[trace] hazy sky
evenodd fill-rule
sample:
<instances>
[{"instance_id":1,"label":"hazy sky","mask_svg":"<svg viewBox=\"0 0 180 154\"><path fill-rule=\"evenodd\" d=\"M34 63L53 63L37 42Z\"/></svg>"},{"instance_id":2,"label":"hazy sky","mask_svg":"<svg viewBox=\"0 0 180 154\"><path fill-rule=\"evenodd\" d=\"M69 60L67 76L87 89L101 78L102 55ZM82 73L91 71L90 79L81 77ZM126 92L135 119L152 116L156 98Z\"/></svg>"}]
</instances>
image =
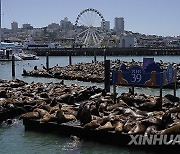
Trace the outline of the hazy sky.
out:
<instances>
[{"instance_id":1,"label":"hazy sky","mask_svg":"<svg viewBox=\"0 0 180 154\"><path fill-rule=\"evenodd\" d=\"M64 17L68 17L68 19L74 24L78 14L83 10L87 8L92 8L96 9L101 12L105 19L111 21L111 28L115 27L114 26L114 17L124 17L125 25L125 30L130 30L134 32L138 32L146 34L153 34L165 36L176 36L180 35L180 0L2 0L2 27L10 28L11 22L15 21L19 23L19 27L22 27L22 23L30 23L34 27L41 27L46 26L52 22L59 23Z\"/></svg>"}]
</instances>

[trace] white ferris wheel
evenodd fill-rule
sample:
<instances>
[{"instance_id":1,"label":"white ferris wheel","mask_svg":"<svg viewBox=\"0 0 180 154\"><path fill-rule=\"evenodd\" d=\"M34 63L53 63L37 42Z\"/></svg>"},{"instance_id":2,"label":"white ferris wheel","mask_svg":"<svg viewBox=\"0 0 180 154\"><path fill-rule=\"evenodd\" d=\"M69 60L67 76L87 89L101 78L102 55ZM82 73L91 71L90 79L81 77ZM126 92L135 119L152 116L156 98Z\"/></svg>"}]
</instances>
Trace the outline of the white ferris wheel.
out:
<instances>
[{"instance_id":1,"label":"white ferris wheel","mask_svg":"<svg viewBox=\"0 0 180 154\"><path fill-rule=\"evenodd\" d=\"M77 16L75 24L76 36L75 40L76 42L77 43L87 47L92 46L100 46L105 36L105 20L102 14L97 10L92 8L89 8L84 10Z\"/></svg>"}]
</instances>

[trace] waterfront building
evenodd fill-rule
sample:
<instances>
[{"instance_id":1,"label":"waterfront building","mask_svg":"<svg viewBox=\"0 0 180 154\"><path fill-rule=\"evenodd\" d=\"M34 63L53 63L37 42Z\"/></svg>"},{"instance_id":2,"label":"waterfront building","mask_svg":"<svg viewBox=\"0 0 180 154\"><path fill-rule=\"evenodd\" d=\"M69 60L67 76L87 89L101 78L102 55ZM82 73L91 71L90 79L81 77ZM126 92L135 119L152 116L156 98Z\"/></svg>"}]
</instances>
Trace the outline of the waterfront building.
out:
<instances>
[{"instance_id":1,"label":"waterfront building","mask_svg":"<svg viewBox=\"0 0 180 154\"><path fill-rule=\"evenodd\" d=\"M11 27L12 33L17 33L18 31L18 23L14 21L14 22L11 23Z\"/></svg>"},{"instance_id":2,"label":"waterfront building","mask_svg":"<svg viewBox=\"0 0 180 154\"><path fill-rule=\"evenodd\" d=\"M110 31L110 21L105 21L104 25L105 23L105 31ZM103 22L101 22L101 28L103 28Z\"/></svg>"},{"instance_id":3,"label":"waterfront building","mask_svg":"<svg viewBox=\"0 0 180 154\"><path fill-rule=\"evenodd\" d=\"M32 24L27 24L29 23L25 24L22 25L23 29L32 29L34 28L30 25Z\"/></svg>"},{"instance_id":4,"label":"waterfront building","mask_svg":"<svg viewBox=\"0 0 180 154\"><path fill-rule=\"evenodd\" d=\"M121 17L121 18L116 17L114 20L114 29L117 34L122 34L124 31L124 18Z\"/></svg>"},{"instance_id":5,"label":"waterfront building","mask_svg":"<svg viewBox=\"0 0 180 154\"><path fill-rule=\"evenodd\" d=\"M127 35L125 34L121 36L120 39L119 47L128 48L134 47L137 46L137 40L134 35L129 34Z\"/></svg>"},{"instance_id":6,"label":"waterfront building","mask_svg":"<svg viewBox=\"0 0 180 154\"><path fill-rule=\"evenodd\" d=\"M67 17L66 16L63 21L62 19L60 22L60 28L63 29L70 30L68 29L73 29L73 25L70 21L69 22Z\"/></svg>"},{"instance_id":7,"label":"waterfront building","mask_svg":"<svg viewBox=\"0 0 180 154\"><path fill-rule=\"evenodd\" d=\"M52 23L48 25L47 28L47 29L58 30L60 27L60 25L56 23Z\"/></svg>"}]
</instances>

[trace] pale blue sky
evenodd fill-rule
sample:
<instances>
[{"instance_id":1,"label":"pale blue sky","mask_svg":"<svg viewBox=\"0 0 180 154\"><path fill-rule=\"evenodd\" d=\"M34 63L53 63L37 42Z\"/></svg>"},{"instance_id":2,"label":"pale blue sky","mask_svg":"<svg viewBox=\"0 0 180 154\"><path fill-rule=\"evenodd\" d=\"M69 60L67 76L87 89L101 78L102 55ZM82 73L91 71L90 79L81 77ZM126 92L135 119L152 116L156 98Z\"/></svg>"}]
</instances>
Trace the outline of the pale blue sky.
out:
<instances>
[{"instance_id":1,"label":"pale blue sky","mask_svg":"<svg viewBox=\"0 0 180 154\"><path fill-rule=\"evenodd\" d=\"M124 17L125 23L125 30L131 30L134 32L138 32L146 34L153 34L165 36L176 36L180 35L180 0L2 0L2 27L10 28L11 22L16 21L19 23L19 27L22 27L22 23L29 23L35 27L40 27L47 26L48 24L53 22L58 23L65 17L68 17L70 21L74 23L78 14L83 10L87 8L94 8L101 12L105 19L111 21L111 28L115 27L114 26L114 17Z\"/></svg>"}]
</instances>

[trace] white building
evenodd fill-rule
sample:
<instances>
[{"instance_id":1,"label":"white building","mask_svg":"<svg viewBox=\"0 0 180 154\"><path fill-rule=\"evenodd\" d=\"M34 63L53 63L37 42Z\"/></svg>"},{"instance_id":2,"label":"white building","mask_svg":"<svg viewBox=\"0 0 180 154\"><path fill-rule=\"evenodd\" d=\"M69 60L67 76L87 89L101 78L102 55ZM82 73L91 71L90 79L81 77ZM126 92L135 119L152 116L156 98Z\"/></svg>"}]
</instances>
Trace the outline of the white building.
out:
<instances>
[{"instance_id":1,"label":"white building","mask_svg":"<svg viewBox=\"0 0 180 154\"><path fill-rule=\"evenodd\" d=\"M14 21L15 22L11 23L11 29L13 33L17 33L18 31L18 23Z\"/></svg>"},{"instance_id":2,"label":"white building","mask_svg":"<svg viewBox=\"0 0 180 154\"><path fill-rule=\"evenodd\" d=\"M116 17L114 20L115 21L114 28L115 32L120 34L124 32L124 18L121 17L121 18Z\"/></svg>"},{"instance_id":3,"label":"white building","mask_svg":"<svg viewBox=\"0 0 180 154\"><path fill-rule=\"evenodd\" d=\"M105 28L104 26L105 30L106 31L110 31L110 21L105 21L104 24ZM101 27L103 30L103 22L101 22Z\"/></svg>"},{"instance_id":4,"label":"white building","mask_svg":"<svg viewBox=\"0 0 180 154\"><path fill-rule=\"evenodd\" d=\"M128 34L130 35L125 35L121 36L120 40L119 47L124 47L122 48L126 47L124 48L128 47L127 48L131 47L135 47L137 45L137 41L134 35L132 35Z\"/></svg>"}]
</instances>

